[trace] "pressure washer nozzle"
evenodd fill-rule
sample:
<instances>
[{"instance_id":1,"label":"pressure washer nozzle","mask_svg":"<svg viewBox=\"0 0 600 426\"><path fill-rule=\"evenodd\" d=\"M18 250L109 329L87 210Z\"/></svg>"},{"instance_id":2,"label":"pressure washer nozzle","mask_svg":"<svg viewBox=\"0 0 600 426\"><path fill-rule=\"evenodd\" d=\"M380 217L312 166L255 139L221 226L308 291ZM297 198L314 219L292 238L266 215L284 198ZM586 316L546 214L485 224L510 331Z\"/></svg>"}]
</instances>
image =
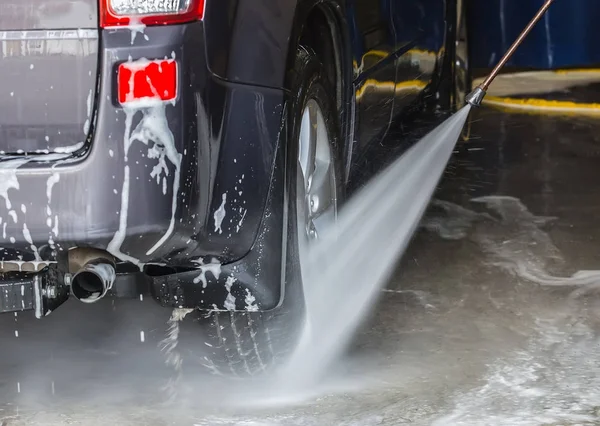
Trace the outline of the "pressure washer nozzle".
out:
<instances>
[{"instance_id":1,"label":"pressure washer nozzle","mask_svg":"<svg viewBox=\"0 0 600 426\"><path fill-rule=\"evenodd\" d=\"M476 107L480 106L487 92L480 87L476 87L465 99L466 102L474 107Z\"/></svg>"},{"instance_id":2,"label":"pressure washer nozzle","mask_svg":"<svg viewBox=\"0 0 600 426\"><path fill-rule=\"evenodd\" d=\"M466 102L475 107L480 106L487 92L487 90L492 82L497 76L500 71L506 64L533 28L541 19L548 9L554 0L546 0L541 8L523 31L511 46L496 66L482 84L473 90L465 99Z\"/></svg>"}]
</instances>

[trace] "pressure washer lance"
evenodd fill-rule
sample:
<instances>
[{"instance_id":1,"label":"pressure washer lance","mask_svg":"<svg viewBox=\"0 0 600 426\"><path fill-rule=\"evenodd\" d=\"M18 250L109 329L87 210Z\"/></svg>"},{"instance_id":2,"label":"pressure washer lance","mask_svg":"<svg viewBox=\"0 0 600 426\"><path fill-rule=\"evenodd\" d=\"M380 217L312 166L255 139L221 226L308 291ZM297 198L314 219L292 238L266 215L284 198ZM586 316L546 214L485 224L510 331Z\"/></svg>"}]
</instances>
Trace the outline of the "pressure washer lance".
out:
<instances>
[{"instance_id":1,"label":"pressure washer lance","mask_svg":"<svg viewBox=\"0 0 600 426\"><path fill-rule=\"evenodd\" d=\"M554 0L547 0L546 2L508 50L484 82L477 87L466 97L465 102L473 106L477 107L481 105L482 101L485 96L490 85L497 76L500 71L506 64L534 27L541 19L547 11Z\"/></svg>"}]
</instances>

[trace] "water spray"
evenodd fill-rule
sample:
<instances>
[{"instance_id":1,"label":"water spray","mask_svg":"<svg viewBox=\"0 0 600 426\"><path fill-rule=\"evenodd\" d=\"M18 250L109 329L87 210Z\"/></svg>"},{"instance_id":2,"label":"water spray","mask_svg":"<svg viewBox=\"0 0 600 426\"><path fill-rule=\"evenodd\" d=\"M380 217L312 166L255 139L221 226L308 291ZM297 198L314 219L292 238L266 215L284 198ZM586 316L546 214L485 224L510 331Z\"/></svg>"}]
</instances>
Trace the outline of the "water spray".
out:
<instances>
[{"instance_id":1,"label":"water spray","mask_svg":"<svg viewBox=\"0 0 600 426\"><path fill-rule=\"evenodd\" d=\"M554 0L547 0L542 8L521 34L486 80L466 98L466 105L414 145L345 203L339 214L337 224L312 245L301 267L304 284L304 294L306 309L306 321L296 348L283 365L276 378L277 394L311 389L337 360L349 343L354 333L378 297L417 228L450 158L472 107L480 105L491 83Z\"/></svg>"},{"instance_id":2,"label":"water spray","mask_svg":"<svg viewBox=\"0 0 600 426\"><path fill-rule=\"evenodd\" d=\"M541 19L555 0L547 0L538 12L504 55L486 79L467 96L465 100L469 104L474 107L480 106L482 101L485 96L490 85L518 48L529 34L533 28Z\"/></svg>"}]
</instances>

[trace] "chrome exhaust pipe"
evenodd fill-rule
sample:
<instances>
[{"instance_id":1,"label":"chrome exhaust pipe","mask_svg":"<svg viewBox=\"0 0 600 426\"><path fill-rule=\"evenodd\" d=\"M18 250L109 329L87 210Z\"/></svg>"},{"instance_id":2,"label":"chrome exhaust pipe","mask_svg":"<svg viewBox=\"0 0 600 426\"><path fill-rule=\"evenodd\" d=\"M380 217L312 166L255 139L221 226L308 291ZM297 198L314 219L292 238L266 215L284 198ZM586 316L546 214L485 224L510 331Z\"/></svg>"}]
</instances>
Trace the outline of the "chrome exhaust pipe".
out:
<instances>
[{"instance_id":1,"label":"chrome exhaust pipe","mask_svg":"<svg viewBox=\"0 0 600 426\"><path fill-rule=\"evenodd\" d=\"M72 276L70 286L72 295L81 302L90 304L98 301L104 297L112 288L116 278L116 273L114 265L105 259L96 259L88 262L76 273Z\"/></svg>"}]
</instances>

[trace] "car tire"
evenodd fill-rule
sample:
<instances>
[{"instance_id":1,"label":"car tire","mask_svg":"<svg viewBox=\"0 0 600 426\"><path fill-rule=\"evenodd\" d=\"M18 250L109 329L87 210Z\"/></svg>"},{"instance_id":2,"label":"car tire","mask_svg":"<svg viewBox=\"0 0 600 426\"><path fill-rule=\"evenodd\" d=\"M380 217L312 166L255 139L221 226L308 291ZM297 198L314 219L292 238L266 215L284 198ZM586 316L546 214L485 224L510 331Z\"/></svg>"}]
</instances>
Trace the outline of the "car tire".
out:
<instances>
[{"instance_id":1,"label":"car tire","mask_svg":"<svg viewBox=\"0 0 600 426\"><path fill-rule=\"evenodd\" d=\"M293 348L299 335L304 322L304 302L300 258L303 248L301 231L304 217L300 218L304 205L309 209L307 197L302 191L303 168L300 164L303 148L301 140L305 135L302 130L307 109L316 107L320 114L320 122L326 130L331 171L335 192L334 221L337 215L337 202L342 193L339 154L339 140L340 130L334 86L327 76L326 69L318 57L311 49L301 46L297 49L293 68L288 71L288 86L293 95L286 119L289 138L286 155L286 202L288 206L287 223L288 235L285 254L286 271L283 303L275 309L267 312L197 312L197 319L205 330L205 353L196 359L214 373L232 376L252 376L271 370L282 361Z\"/></svg>"}]
</instances>

